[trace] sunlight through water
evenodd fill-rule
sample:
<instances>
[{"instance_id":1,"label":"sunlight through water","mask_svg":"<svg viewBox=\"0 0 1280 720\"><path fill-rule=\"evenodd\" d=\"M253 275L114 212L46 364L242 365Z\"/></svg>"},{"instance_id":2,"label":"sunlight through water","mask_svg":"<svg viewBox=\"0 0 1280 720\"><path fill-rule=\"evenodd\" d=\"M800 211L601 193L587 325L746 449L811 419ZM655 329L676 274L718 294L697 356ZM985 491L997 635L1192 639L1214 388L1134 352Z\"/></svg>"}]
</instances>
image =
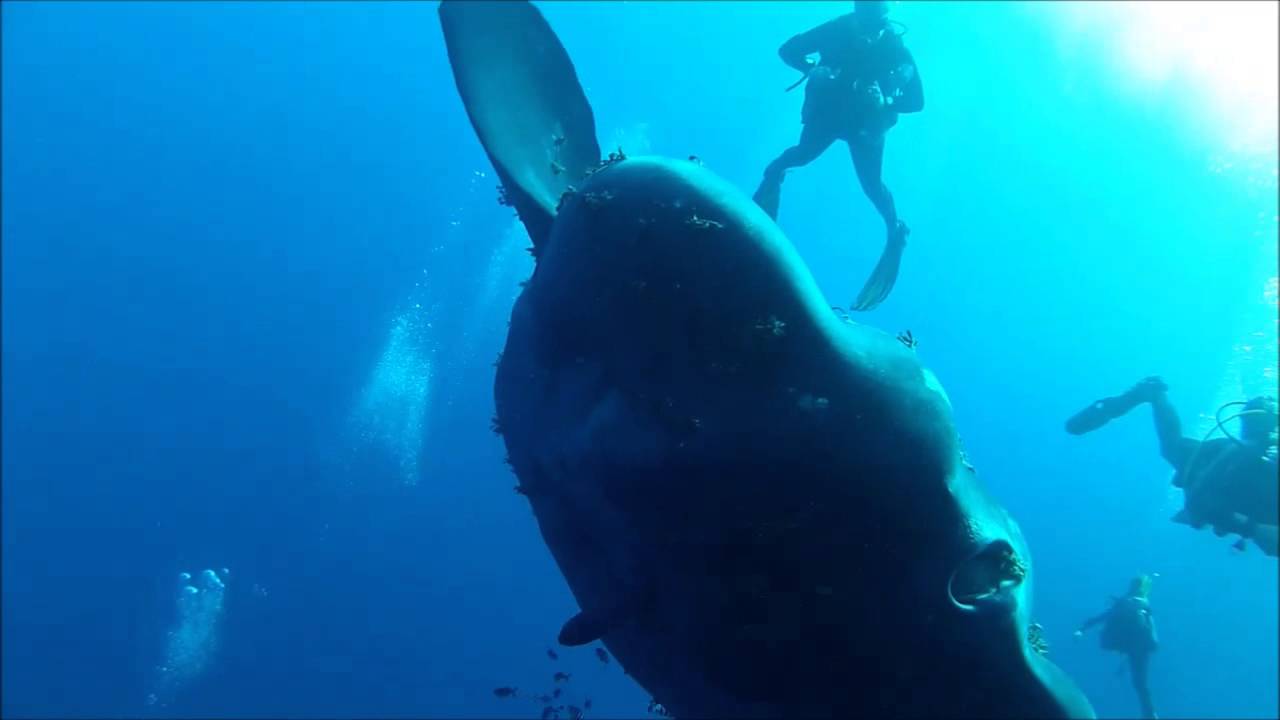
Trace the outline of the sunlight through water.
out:
<instances>
[{"instance_id":1,"label":"sunlight through water","mask_svg":"<svg viewBox=\"0 0 1280 720\"><path fill-rule=\"evenodd\" d=\"M1072 2L1055 4L1065 18L1065 30L1102 44L1114 55L1121 79L1136 90L1155 96L1170 93L1193 105L1233 152L1275 152L1277 127L1277 27L1280 3L1216 0L1184 2Z\"/></svg>"}]
</instances>

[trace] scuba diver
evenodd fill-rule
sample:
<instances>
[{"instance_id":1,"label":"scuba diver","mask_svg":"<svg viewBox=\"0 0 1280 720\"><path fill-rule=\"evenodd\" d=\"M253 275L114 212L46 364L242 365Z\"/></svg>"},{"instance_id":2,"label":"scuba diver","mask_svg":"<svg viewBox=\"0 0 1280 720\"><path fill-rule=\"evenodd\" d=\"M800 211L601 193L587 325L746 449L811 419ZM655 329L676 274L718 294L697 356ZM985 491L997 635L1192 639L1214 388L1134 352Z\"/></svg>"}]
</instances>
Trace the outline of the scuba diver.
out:
<instances>
[{"instance_id":1,"label":"scuba diver","mask_svg":"<svg viewBox=\"0 0 1280 720\"><path fill-rule=\"evenodd\" d=\"M886 223L887 241L879 261L851 309L865 311L877 307L889 294L895 283L909 228L898 217L892 195L881 177L886 132L897 123L898 114L922 111L924 102L920 78L913 58L889 22L887 1L856 0L852 11L787 40L778 51L782 61L806 75L787 91L807 82L801 116L803 126L800 140L770 163L752 199L776 221L782 184L786 170L807 165L826 151L837 139L846 141L862 189ZM813 53L820 55L818 63L807 59Z\"/></svg>"},{"instance_id":2,"label":"scuba diver","mask_svg":"<svg viewBox=\"0 0 1280 720\"><path fill-rule=\"evenodd\" d=\"M1149 657L1158 647L1158 640L1148 597L1153 576L1141 575L1132 580L1127 595L1122 598L1112 598L1112 605L1104 612L1085 621L1073 635L1081 638L1085 632L1098 624L1105 623L1100 642L1102 649L1122 653L1128 656L1131 682L1138 696L1144 718L1157 718L1148 684Z\"/></svg>"},{"instance_id":3,"label":"scuba diver","mask_svg":"<svg viewBox=\"0 0 1280 720\"><path fill-rule=\"evenodd\" d=\"M1172 520L1199 529L1210 525L1216 535L1238 534L1241 538L1233 546L1242 552L1250 539L1267 555L1277 557L1280 540L1279 478L1277 474L1277 442L1278 422L1276 398L1267 396L1227 403L1217 410L1214 427L1200 440L1183 436L1177 414L1167 396L1165 383L1159 378L1150 376L1120 395L1099 400L1067 420L1066 431L1077 436L1093 431L1144 403L1150 403L1162 457L1175 469L1173 485L1184 491L1184 507ZM1241 421L1239 438L1227 431L1224 424L1233 419ZM1222 411L1238 406L1242 409L1225 419ZM1226 437L1209 439L1218 430Z\"/></svg>"}]
</instances>

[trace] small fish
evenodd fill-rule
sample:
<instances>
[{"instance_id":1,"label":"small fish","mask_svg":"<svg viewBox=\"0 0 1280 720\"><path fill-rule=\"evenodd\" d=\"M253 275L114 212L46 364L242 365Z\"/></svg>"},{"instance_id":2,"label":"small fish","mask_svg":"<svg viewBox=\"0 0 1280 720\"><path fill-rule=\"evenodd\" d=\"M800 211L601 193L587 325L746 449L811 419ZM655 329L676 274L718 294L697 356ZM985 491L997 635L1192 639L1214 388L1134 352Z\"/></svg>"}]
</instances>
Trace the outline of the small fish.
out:
<instances>
[{"instance_id":1,"label":"small fish","mask_svg":"<svg viewBox=\"0 0 1280 720\"><path fill-rule=\"evenodd\" d=\"M556 688L553 693L553 698L557 699L561 696L562 692L561 688Z\"/></svg>"},{"instance_id":2,"label":"small fish","mask_svg":"<svg viewBox=\"0 0 1280 720\"><path fill-rule=\"evenodd\" d=\"M581 709L572 705L568 705L567 711L569 720L582 720L583 716Z\"/></svg>"},{"instance_id":3,"label":"small fish","mask_svg":"<svg viewBox=\"0 0 1280 720\"><path fill-rule=\"evenodd\" d=\"M493 691L494 695L499 698L505 698L514 697L517 692L517 688L504 686L496 688Z\"/></svg>"},{"instance_id":4,"label":"small fish","mask_svg":"<svg viewBox=\"0 0 1280 720\"><path fill-rule=\"evenodd\" d=\"M544 704L548 704L552 701L552 697L548 695L544 694L535 697L534 699Z\"/></svg>"},{"instance_id":5,"label":"small fish","mask_svg":"<svg viewBox=\"0 0 1280 720\"><path fill-rule=\"evenodd\" d=\"M552 707L545 707L541 714L541 720L550 720L558 717L556 710Z\"/></svg>"},{"instance_id":6,"label":"small fish","mask_svg":"<svg viewBox=\"0 0 1280 720\"><path fill-rule=\"evenodd\" d=\"M549 648L546 651L547 656L553 661L558 660L558 655L553 649Z\"/></svg>"},{"instance_id":7,"label":"small fish","mask_svg":"<svg viewBox=\"0 0 1280 720\"><path fill-rule=\"evenodd\" d=\"M607 664L609 663L609 654L602 648L598 647L594 650L597 657L602 663Z\"/></svg>"},{"instance_id":8,"label":"small fish","mask_svg":"<svg viewBox=\"0 0 1280 720\"><path fill-rule=\"evenodd\" d=\"M584 701L584 709L587 710L591 709L592 705L592 701L588 696Z\"/></svg>"},{"instance_id":9,"label":"small fish","mask_svg":"<svg viewBox=\"0 0 1280 720\"><path fill-rule=\"evenodd\" d=\"M561 672L556 672L553 677L554 682L558 683L563 682L568 682L571 676L569 673Z\"/></svg>"}]
</instances>

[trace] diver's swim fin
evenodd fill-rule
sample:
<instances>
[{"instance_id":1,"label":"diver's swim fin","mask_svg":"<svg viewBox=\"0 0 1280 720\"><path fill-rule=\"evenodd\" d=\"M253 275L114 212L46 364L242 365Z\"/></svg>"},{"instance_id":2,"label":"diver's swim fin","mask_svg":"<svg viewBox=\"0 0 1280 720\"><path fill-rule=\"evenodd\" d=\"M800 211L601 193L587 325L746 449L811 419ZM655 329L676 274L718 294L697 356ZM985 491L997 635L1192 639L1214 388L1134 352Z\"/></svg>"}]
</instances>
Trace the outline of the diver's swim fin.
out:
<instances>
[{"instance_id":1,"label":"diver's swim fin","mask_svg":"<svg viewBox=\"0 0 1280 720\"><path fill-rule=\"evenodd\" d=\"M898 276L902 255L906 245L906 237L910 231L905 224L899 221L892 236L888 240L879 260L851 308L855 311L869 311L875 309L888 297L896 282Z\"/></svg>"},{"instance_id":2,"label":"diver's swim fin","mask_svg":"<svg viewBox=\"0 0 1280 720\"><path fill-rule=\"evenodd\" d=\"M761 183L752 198L755 203L772 219L776 222L779 210L781 187L781 181L774 181L770 178L766 177Z\"/></svg>"},{"instance_id":3,"label":"diver's swim fin","mask_svg":"<svg viewBox=\"0 0 1280 720\"><path fill-rule=\"evenodd\" d=\"M1124 415L1141 403L1142 399L1129 395L1121 395L1098 400L1066 420L1065 429L1069 434L1082 435L1098 429L1115 419Z\"/></svg>"}]
</instances>

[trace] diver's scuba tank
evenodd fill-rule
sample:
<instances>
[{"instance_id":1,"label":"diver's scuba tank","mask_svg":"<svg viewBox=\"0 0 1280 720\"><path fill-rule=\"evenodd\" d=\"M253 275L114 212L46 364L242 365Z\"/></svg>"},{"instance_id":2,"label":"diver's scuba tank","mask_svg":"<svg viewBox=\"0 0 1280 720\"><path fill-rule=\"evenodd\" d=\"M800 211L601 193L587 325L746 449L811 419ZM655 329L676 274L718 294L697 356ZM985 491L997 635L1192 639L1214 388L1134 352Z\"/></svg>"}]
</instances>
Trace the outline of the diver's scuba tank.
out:
<instances>
[{"instance_id":1,"label":"diver's scuba tank","mask_svg":"<svg viewBox=\"0 0 1280 720\"><path fill-rule=\"evenodd\" d=\"M1201 439L1192 455L1182 469L1175 473L1175 486L1182 487L1192 475L1194 469L1205 473L1214 464L1224 459L1223 455L1219 454L1206 466L1200 467L1202 449L1213 434L1219 432L1238 447L1247 450L1255 449L1227 430L1225 423L1245 417L1263 415L1276 415L1272 410L1255 408L1250 407L1251 401L1233 401L1222 404L1214 414L1214 423ZM1277 464L1278 453L1275 433L1273 433L1257 457L1259 461L1270 465L1274 468ZM1223 419L1222 414L1227 408L1242 406L1246 408Z\"/></svg>"}]
</instances>

